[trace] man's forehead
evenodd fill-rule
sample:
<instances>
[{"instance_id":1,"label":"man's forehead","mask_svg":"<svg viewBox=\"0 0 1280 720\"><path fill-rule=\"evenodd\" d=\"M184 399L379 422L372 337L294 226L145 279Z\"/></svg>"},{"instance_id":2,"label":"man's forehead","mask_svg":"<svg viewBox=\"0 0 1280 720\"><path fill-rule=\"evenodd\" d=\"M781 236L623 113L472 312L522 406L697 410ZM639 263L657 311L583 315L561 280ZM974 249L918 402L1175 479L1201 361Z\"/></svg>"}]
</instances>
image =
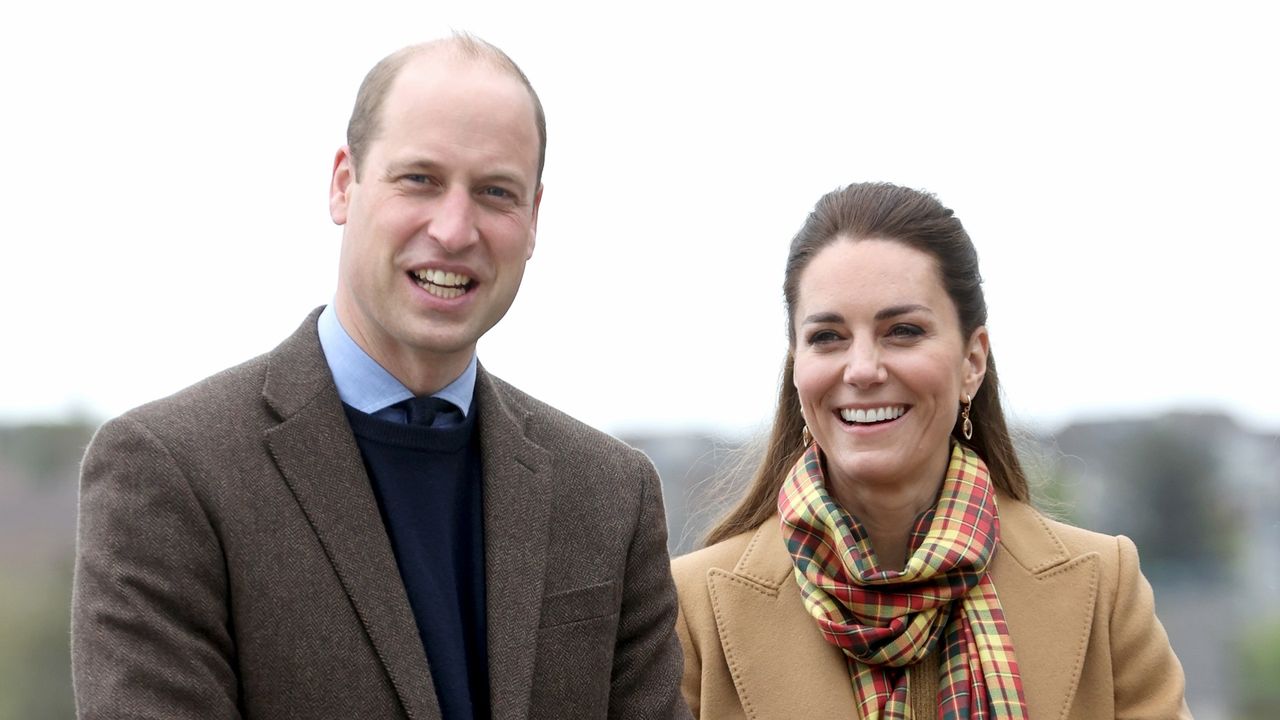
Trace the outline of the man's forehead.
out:
<instances>
[{"instance_id":1,"label":"man's forehead","mask_svg":"<svg viewBox=\"0 0 1280 720\"><path fill-rule=\"evenodd\" d=\"M510 103L510 111L523 113L527 111L531 128L536 124L533 101L527 90L518 79L486 59L469 57L458 52L440 49L426 51L408 61L398 74L391 86L386 105L403 109L408 105L451 96L460 96L468 105Z\"/></svg>"},{"instance_id":2,"label":"man's forehead","mask_svg":"<svg viewBox=\"0 0 1280 720\"><path fill-rule=\"evenodd\" d=\"M529 182L534 181L538 159L538 132L532 99L519 81L488 63L471 58L442 53L442 57L414 58L398 75L381 110L380 132L371 140L387 163L395 164L439 162L437 141L490 154L492 163L504 167L491 169L494 173L518 176L526 172L519 167L528 162Z\"/></svg>"}]
</instances>

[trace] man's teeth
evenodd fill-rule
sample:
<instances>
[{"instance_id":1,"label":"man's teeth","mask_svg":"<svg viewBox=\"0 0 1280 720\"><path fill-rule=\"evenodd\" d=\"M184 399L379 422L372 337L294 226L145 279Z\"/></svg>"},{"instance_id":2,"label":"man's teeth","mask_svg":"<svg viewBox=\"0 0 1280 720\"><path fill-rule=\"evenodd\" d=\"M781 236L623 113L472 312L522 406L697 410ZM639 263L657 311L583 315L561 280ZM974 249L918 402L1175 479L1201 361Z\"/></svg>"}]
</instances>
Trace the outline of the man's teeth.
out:
<instances>
[{"instance_id":1,"label":"man's teeth","mask_svg":"<svg viewBox=\"0 0 1280 720\"><path fill-rule=\"evenodd\" d=\"M905 414L905 406L891 406L886 407L867 409L840 409L840 415L845 422L854 423L872 423L895 419Z\"/></svg>"},{"instance_id":2,"label":"man's teeth","mask_svg":"<svg viewBox=\"0 0 1280 720\"><path fill-rule=\"evenodd\" d=\"M418 282L419 286L435 296L447 299L459 297L466 292L466 288L473 281L470 277L460 274L431 269L414 270L412 274Z\"/></svg>"},{"instance_id":3,"label":"man's teeth","mask_svg":"<svg viewBox=\"0 0 1280 720\"><path fill-rule=\"evenodd\" d=\"M443 287L429 283L419 285L428 292L435 296L446 299L452 299L462 295L466 292L464 288Z\"/></svg>"}]
</instances>

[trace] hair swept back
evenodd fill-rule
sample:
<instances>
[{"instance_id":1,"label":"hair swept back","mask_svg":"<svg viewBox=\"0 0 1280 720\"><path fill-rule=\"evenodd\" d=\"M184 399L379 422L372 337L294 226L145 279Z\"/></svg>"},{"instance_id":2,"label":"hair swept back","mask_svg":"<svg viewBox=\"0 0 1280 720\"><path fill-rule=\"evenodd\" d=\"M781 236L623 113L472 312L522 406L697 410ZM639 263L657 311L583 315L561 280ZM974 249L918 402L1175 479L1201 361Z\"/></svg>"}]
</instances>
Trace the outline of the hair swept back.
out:
<instances>
[{"instance_id":1,"label":"hair swept back","mask_svg":"<svg viewBox=\"0 0 1280 720\"><path fill-rule=\"evenodd\" d=\"M931 194L886 183L860 183L837 189L822 197L792 241L786 263L783 286L789 347L784 365L774 419L761 461L755 470L745 495L709 532L704 541L707 546L758 527L777 511L777 496L787 476L803 452L800 438L804 422L793 377L795 336L794 313L799 300L799 278L817 253L838 239L850 241L880 239L898 242L934 257L943 283L957 310L964 337L987 323L987 310L975 247L956 215ZM958 418L951 437L973 449L985 461L995 485L1014 499L1029 501L1028 484L1008 429L1000 397L999 380L994 358L989 352L984 382L972 400L973 439L964 440Z\"/></svg>"}]
</instances>

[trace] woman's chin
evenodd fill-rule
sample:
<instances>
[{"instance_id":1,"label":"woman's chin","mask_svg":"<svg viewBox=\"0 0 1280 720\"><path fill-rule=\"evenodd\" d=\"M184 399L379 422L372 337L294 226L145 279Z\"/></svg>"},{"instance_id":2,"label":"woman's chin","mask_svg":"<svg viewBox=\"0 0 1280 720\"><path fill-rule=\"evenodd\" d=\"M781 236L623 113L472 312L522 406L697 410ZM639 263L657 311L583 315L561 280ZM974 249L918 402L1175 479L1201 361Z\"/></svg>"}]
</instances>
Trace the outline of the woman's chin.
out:
<instances>
[{"instance_id":1,"label":"woman's chin","mask_svg":"<svg viewBox=\"0 0 1280 720\"><path fill-rule=\"evenodd\" d=\"M836 449L833 453L824 449L826 472L831 481L839 485L857 484L876 485L896 484L903 481L906 464L899 451L893 449L871 450Z\"/></svg>"}]
</instances>

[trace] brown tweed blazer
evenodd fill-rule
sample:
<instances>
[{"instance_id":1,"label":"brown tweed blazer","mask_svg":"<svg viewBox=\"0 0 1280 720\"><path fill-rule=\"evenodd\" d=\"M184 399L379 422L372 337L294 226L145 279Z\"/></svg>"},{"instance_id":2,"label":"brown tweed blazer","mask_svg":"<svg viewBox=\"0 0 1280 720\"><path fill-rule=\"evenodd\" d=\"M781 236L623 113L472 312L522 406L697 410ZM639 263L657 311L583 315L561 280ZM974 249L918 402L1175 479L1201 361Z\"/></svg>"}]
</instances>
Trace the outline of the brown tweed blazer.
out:
<instances>
[{"instance_id":1,"label":"brown tweed blazer","mask_svg":"<svg viewBox=\"0 0 1280 720\"><path fill-rule=\"evenodd\" d=\"M1151 588L1139 571L1136 549L1128 538L1105 536L1052 521L1025 504L1000 497L1001 542L990 571L1008 623L1032 720L1096 720L1103 718L1166 720L1191 717L1184 701L1184 675L1155 614ZM709 720L732 718L774 719L850 717L856 705L844 655L823 639L804 607L776 516L757 529L677 559L673 566L682 609L678 629L686 656L683 691L696 716Z\"/></svg>"},{"instance_id":2,"label":"brown tweed blazer","mask_svg":"<svg viewBox=\"0 0 1280 720\"><path fill-rule=\"evenodd\" d=\"M83 464L73 606L72 661L78 712L84 718L439 718L429 668L378 508L316 335L316 312L274 351L106 423L95 436ZM490 682L493 718L673 718L689 716L680 695L681 653L674 630L677 608L665 547L666 533L658 479L644 455L521 393L480 369L476 391L482 452Z\"/></svg>"}]
</instances>

